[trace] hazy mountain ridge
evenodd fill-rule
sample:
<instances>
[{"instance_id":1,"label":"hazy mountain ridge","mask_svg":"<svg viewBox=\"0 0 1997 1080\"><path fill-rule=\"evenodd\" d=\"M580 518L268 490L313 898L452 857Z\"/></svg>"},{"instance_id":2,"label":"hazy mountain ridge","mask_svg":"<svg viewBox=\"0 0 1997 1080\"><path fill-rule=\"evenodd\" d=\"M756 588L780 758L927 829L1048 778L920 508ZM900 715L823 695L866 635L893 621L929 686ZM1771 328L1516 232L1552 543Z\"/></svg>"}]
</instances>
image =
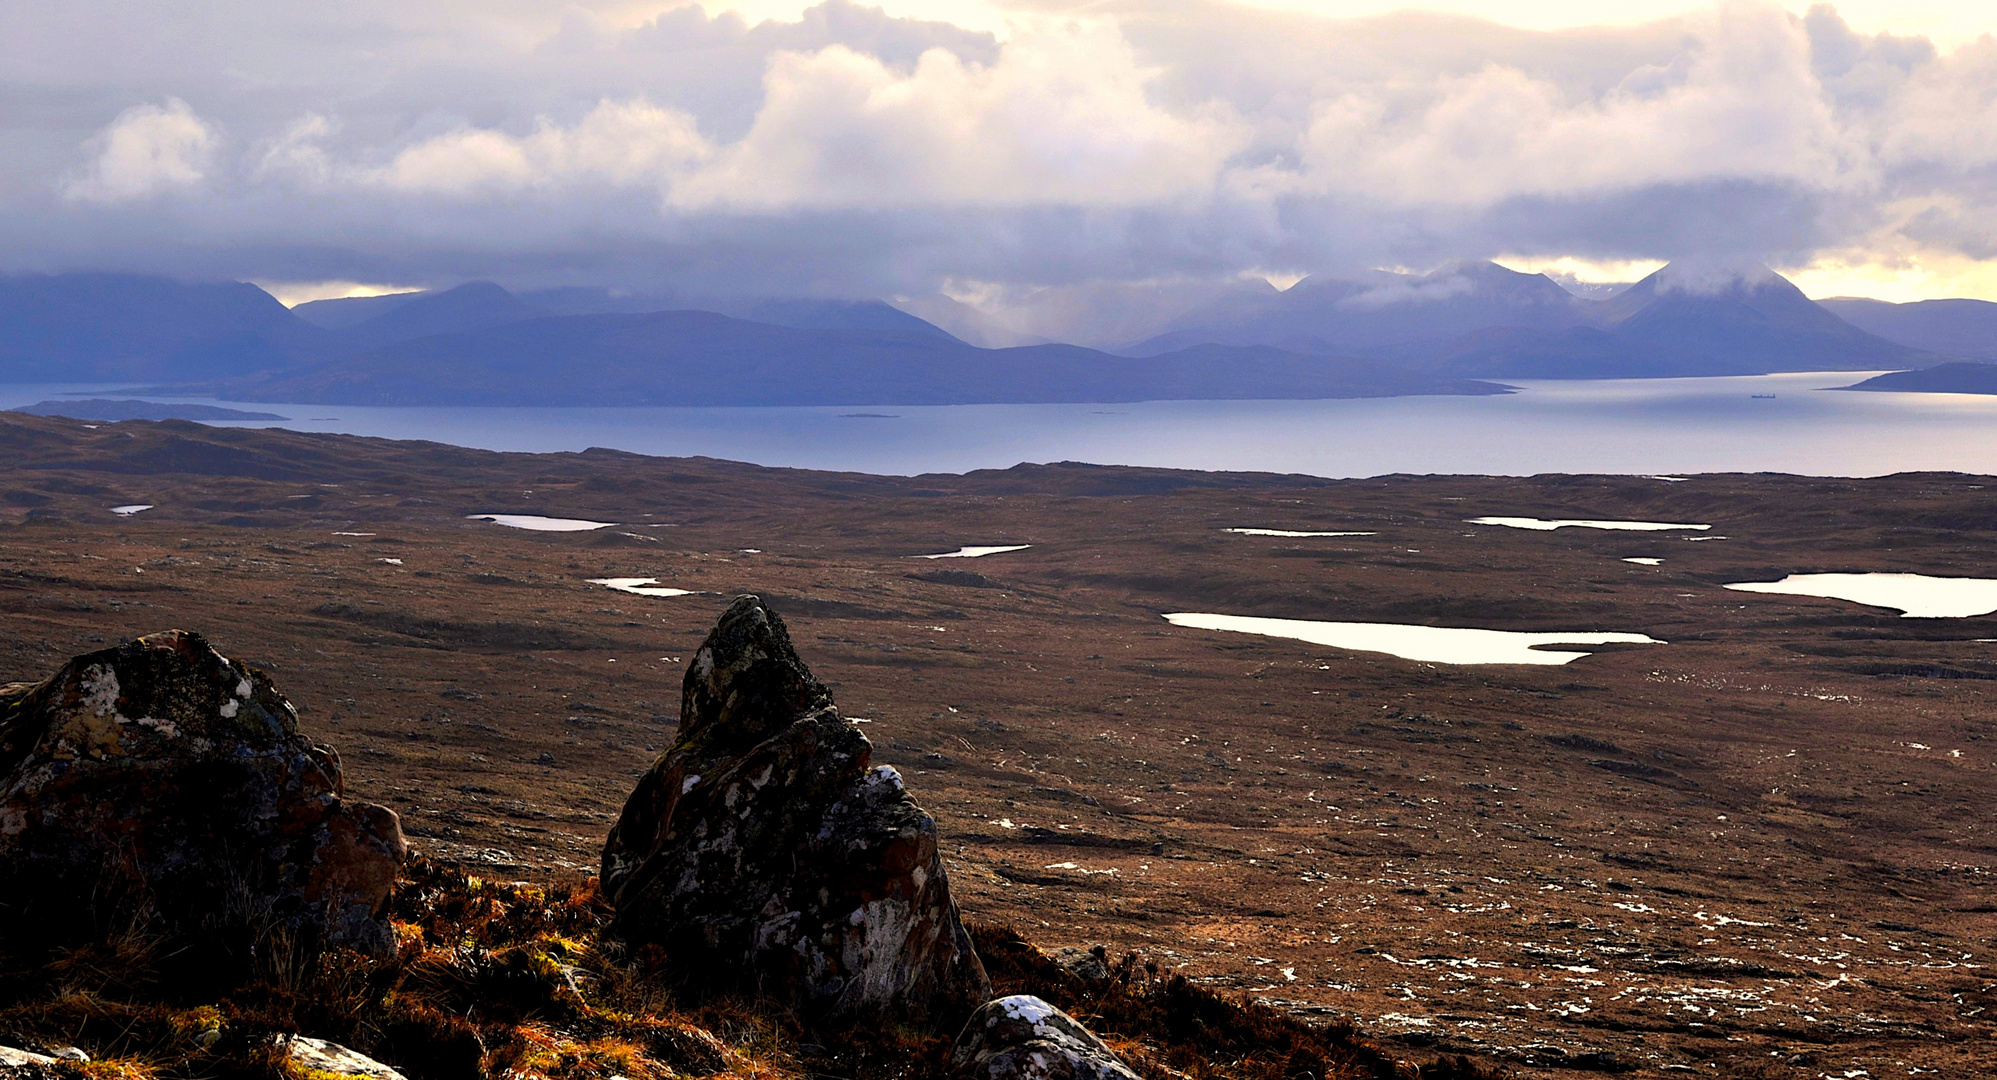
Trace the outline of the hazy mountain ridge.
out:
<instances>
[{"instance_id":1,"label":"hazy mountain ridge","mask_svg":"<svg viewBox=\"0 0 1997 1080\"><path fill-rule=\"evenodd\" d=\"M969 342L905 310L920 304L821 299L714 300L662 309L674 299L571 286L517 294L486 280L433 291L312 302L290 311L252 284L188 284L129 275L77 274L0 279L0 378L9 381L148 381L205 387L256 400L393 403L918 404L1208 398L1289 398L1495 391L1479 379L1656 377L1928 367L1951 358L1912 342L1977 346L1980 325L1997 326L1997 304L1968 301L1899 306L1847 301L1821 306L1766 268L1669 266L1603 300L1578 297L1549 278L1488 263L1463 263L1423 275L1377 272L1355 280L1305 278L1287 291L1256 281L1110 285L1043 290L1022 300L1040 319L1071 324L1100 308L1099 334L1147 324L1175 305L1191 305L1167 330L1129 348L1106 351L1054 342L987 348L1022 336L1018 327L978 323L968 304L933 305L974 336ZM1875 335L1837 316L1835 307L1876 325L1893 324L1901 342Z\"/></svg>"},{"instance_id":2,"label":"hazy mountain ridge","mask_svg":"<svg viewBox=\"0 0 1997 1080\"><path fill-rule=\"evenodd\" d=\"M1669 266L1603 300L1578 297L1544 275L1519 273L1491 263L1470 263L1423 275L1379 274L1366 281L1304 281L1248 310L1234 304L1229 320L1199 325L1203 312L1187 316L1181 326L1130 348L1137 355L1208 339L1233 344L1268 344L1305 352L1337 352L1465 377L1594 378L1759 374L1777 371L1906 367L1937 362L1945 357L1867 333L1810 300L1788 280L1761 267L1717 270Z\"/></svg>"},{"instance_id":3,"label":"hazy mountain ridge","mask_svg":"<svg viewBox=\"0 0 1997 1080\"><path fill-rule=\"evenodd\" d=\"M389 345L354 358L214 386L231 400L368 404L755 405L1039 403L1187 399L1307 398L1502 393L1494 384L1260 347L1202 346L1156 357L1129 358L1064 344L992 350L970 346L934 329L820 329L777 326L699 310L636 315L563 316L527 320L469 333L438 335Z\"/></svg>"},{"instance_id":4,"label":"hazy mountain ridge","mask_svg":"<svg viewBox=\"0 0 1997 1080\"><path fill-rule=\"evenodd\" d=\"M247 283L187 284L156 277L101 273L0 277L0 380L15 382L62 382L217 378L281 366L320 347L326 332L299 319L262 289Z\"/></svg>"},{"instance_id":5,"label":"hazy mountain ridge","mask_svg":"<svg viewBox=\"0 0 1997 1080\"><path fill-rule=\"evenodd\" d=\"M1896 304L1867 298L1839 297L1818 301L1819 305L1860 329L1909 347L1966 358L1997 360L1997 303L1972 299L1938 299Z\"/></svg>"}]
</instances>

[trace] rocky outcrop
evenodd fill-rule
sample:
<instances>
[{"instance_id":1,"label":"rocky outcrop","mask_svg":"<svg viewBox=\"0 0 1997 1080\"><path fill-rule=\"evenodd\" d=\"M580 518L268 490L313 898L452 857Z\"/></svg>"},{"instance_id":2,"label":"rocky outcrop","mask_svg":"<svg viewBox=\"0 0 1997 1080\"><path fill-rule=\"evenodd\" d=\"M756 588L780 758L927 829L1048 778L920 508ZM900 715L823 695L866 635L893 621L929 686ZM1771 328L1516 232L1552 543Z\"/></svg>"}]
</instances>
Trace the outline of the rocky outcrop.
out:
<instances>
[{"instance_id":1,"label":"rocky outcrop","mask_svg":"<svg viewBox=\"0 0 1997 1080\"><path fill-rule=\"evenodd\" d=\"M1035 996L1018 995L996 999L979 1008L967 1023L952 1049L949 1077L953 1080L1137 1080L1137 1076L1105 1044L1062 1010Z\"/></svg>"},{"instance_id":2,"label":"rocky outcrop","mask_svg":"<svg viewBox=\"0 0 1997 1080\"><path fill-rule=\"evenodd\" d=\"M642 779L606 842L600 882L615 911L612 928L629 942L662 946L674 976L702 986L759 992L786 1002L808 1021L848 1021L877 1016L917 1025L953 1024L989 997L989 981L959 918L938 852L936 823L915 802L892 767L872 765L870 741L834 708L831 694L796 656L783 621L758 598L744 595L731 604L687 668L677 740Z\"/></svg>"},{"instance_id":3,"label":"rocky outcrop","mask_svg":"<svg viewBox=\"0 0 1997 1080\"><path fill-rule=\"evenodd\" d=\"M396 816L384 807L344 800L339 758L299 734L296 711L259 670L221 655L196 633L169 631L75 658L43 683L0 686L0 915L8 926L33 928L33 941L1 932L10 947L61 944L136 926L171 940L211 970L248 960L254 947L339 945L383 952L393 943L381 915L406 849Z\"/></svg>"}]
</instances>

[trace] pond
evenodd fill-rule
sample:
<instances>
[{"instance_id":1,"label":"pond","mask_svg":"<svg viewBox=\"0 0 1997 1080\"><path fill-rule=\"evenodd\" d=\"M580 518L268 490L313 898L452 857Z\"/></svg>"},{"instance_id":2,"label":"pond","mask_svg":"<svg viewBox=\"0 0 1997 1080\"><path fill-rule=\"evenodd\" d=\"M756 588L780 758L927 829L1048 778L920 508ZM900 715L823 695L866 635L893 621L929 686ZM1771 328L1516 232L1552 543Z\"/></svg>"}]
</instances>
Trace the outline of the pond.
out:
<instances>
[{"instance_id":1,"label":"pond","mask_svg":"<svg viewBox=\"0 0 1997 1080\"><path fill-rule=\"evenodd\" d=\"M1207 613L1172 613L1162 616L1174 625L1190 628L1245 633L1299 640L1349 651L1385 653L1410 660L1464 665L1491 664L1564 665L1590 652L1543 648L1557 645L1666 644L1643 634L1592 632L1521 632L1369 622L1337 622L1249 617Z\"/></svg>"}]
</instances>

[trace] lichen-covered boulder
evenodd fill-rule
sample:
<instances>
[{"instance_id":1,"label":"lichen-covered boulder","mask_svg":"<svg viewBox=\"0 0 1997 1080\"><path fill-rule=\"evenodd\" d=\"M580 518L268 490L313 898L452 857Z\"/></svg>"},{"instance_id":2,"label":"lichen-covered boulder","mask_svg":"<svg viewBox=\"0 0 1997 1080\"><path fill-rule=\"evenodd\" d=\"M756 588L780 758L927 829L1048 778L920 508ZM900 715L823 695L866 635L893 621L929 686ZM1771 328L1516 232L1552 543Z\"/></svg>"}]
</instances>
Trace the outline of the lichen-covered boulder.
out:
<instances>
[{"instance_id":1,"label":"lichen-covered boulder","mask_svg":"<svg viewBox=\"0 0 1997 1080\"><path fill-rule=\"evenodd\" d=\"M278 1049L307 1075L342 1080L407 1080L401 1072L339 1044L300 1035L285 1035L278 1038Z\"/></svg>"},{"instance_id":2,"label":"lichen-covered boulder","mask_svg":"<svg viewBox=\"0 0 1997 1080\"><path fill-rule=\"evenodd\" d=\"M698 987L758 992L785 1001L809 1022L845 1022L878 1016L917 1026L953 1025L989 996L989 981L959 918L938 851L936 823L912 800L895 769L871 765L870 741L834 708L831 695L797 657L783 621L758 598L744 595L731 604L687 668L677 740L643 777L609 836L602 861L601 886L615 908L613 930L629 942L663 947L671 976Z\"/></svg>"},{"instance_id":3,"label":"lichen-covered boulder","mask_svg":"<svg viewBox=\"0 0 1997 1080\"><path fill-rule=\"evenodd\" d=\"M1104 1043L1066 1013L1036 996L1014 995L987 1002L972 1015L954 1045L950 1065L950 1080L1137 1080L1136 1074L1120 1061Z\"/></svg>"},{"instance_id":4,"label":"lichen-covered boulder","mask_svg":"<svg viewBox=\"0 0 1997 1080\"><path fill-rule=\"evenodd\" d=\"M395 814L383 807L344 799L338 757L299 734L296 711L260 671L221 655L196 633L169 631L75 658L43 683L0 685L0 942L11 948L70 943L135 927L171 940L189 960L216 971L253 961L255 949L292 951L334 944L381 953L393 945L382 915L406 847Z\"/></svg>"}]
</instances>

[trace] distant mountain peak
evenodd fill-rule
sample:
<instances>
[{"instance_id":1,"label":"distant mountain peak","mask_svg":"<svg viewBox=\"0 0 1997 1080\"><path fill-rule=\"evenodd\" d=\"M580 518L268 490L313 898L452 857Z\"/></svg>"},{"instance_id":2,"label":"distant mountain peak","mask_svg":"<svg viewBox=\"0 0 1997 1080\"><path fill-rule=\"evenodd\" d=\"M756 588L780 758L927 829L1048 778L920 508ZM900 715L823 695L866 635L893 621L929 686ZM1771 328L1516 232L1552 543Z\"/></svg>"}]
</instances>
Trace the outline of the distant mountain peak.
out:
<instances>
[{"instance_id":1,"label":"distant mountain peak","mask_svg":"<svg viewBox=\"0 0 1997 1080\"><path fill-rule=\"evenodd\" d=\"M1784 278L1756 259L1733 257L1701 257L1675 260L1651 274L1652 288L1659 293L1684 293L1694 295L1717 295L1738 290L1752 291L1771 286L1794 286Z\"/></svg>"}]
</instances>

